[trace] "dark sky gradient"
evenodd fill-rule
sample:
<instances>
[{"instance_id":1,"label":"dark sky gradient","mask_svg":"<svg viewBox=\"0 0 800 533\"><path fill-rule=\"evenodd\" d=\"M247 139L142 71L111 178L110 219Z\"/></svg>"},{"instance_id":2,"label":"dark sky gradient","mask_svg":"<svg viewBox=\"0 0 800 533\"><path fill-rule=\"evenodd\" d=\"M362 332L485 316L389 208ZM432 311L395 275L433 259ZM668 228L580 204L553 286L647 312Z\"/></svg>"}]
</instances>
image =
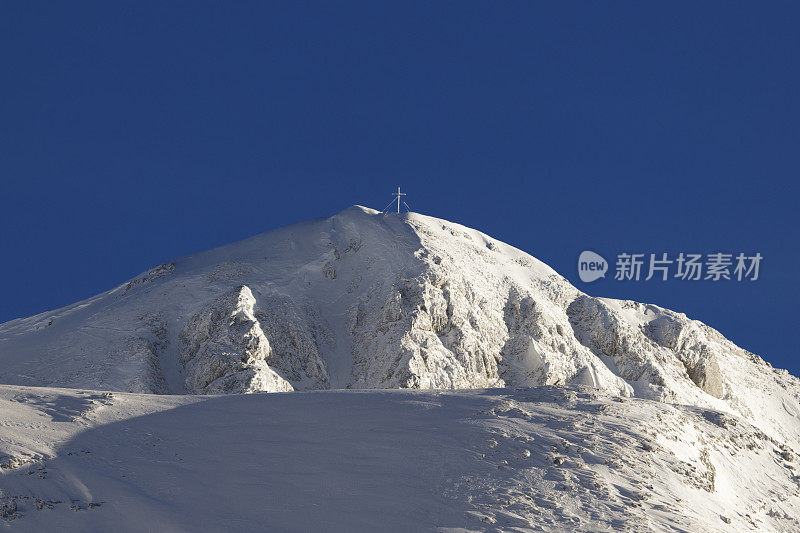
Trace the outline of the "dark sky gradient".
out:
<instances>
[{"instance_id":1,"label":"dark sky gradient","mask_svg":"<svg viewBox=\"0 0 800 533\"><path fill-rule=\"evenodd\" d=\"M388 8L383 2L135 2L4 2L0 8L0 240L0 322L56 308L104 291L156 264L307 218L328 216L354 203L382 209L398 184L408 191L412 209L479 229L541 258L590 294L652 302L707 322L737 343L798 375L798 192L798 159L800 152L800 3L678 2L655 7L650 2L402 2ZM761 252L765 259L757 282L613 281L613 275L589 285L578 281L576 259L587 248L613 259L618 252Z\"/></svg>"}]
</instances>

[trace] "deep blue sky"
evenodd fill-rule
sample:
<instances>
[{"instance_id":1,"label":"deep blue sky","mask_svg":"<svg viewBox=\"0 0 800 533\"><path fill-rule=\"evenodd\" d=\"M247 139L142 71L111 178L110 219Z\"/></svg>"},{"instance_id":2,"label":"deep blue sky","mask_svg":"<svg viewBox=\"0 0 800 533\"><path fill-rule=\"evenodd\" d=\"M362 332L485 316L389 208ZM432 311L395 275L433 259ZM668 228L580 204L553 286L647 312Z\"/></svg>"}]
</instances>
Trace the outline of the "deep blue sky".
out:
<instances>
[{"instance_id":1,"label":"deep blue sky","mask_svg":"<svg viewBox=\"0 0 800 533\"><path fill-rule=\"evenodd\" d=\"M327 216L355 203L382 209L398 184L408 191L413 210L463 223L534 254L591 294L657 303L709 323L735 342L798 375L798 155L800 151L800 3L689 2L664 4L629 2L402 2L388 8L383 2L4 2L0 7L0 280L0 322L62 306L104 291L158 263L308 218ZM618 252L760 252L764 257L760 281L752 282L619 282L611 278L584 285L577 278L576 259L582 249L596 250L612 260Z\"/></svg>"}]
</instances>

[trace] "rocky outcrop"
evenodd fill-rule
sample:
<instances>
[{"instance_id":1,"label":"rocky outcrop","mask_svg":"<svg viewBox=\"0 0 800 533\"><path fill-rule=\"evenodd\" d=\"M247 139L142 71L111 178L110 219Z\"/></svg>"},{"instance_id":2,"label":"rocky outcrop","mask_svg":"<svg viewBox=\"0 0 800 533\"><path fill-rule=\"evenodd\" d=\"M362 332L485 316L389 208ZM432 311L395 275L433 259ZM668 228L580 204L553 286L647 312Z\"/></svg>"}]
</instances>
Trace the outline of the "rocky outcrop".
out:
<instances>
[{"instance_id":1,"label":"rocky outcrop","mask_svg":"<svg viewBox=\"0 0 800 533\"><path fill-rule=\"evenodd\" d=\"M294 389L290 383L269 366L267 360L271 354L269 342L255 316L255 299L247 286L242 286L214 301L206 308L189 320L180 335L183 346L180 362L184 365L186 374L185 389L191 393L211 394L215 393L274 392L290 391Z\"/></svg>"},{"instance_id":2,"label":"rocky outcrop","mask_svg":"<svg viewBox=\"0 0 800 533\"><path fill-rule=\"evenodd\" d=\"M255 298L249 286L240 286L212 303L189 320L180 335L183 346L180 360L186 371L185 389L190 392L204 394L262 392L284 392L294 390L296 384L303 384L307 388L325 388L327 376L314 344L297 325L303 322L286 299L276 306L273 300L269 313L258 309ZM267 324L266 332L262 324Z\"/></svg>"},{"instance_id":3,"label":"rocky outcrop","mask_svg":"<svg viewBox=\"0 0 800 533\"><path fill-rule=\"evenodd\" d=\"M703 325L688 319L684 315L662 310L663 316L650 322L643 332L660 345L672 351L685 367L688 377L702 390L715 397L722 398L724 393L723 378L716 353L724 349L706 336Z\"/></svg>"},{"instance_id":4,"label":"rocky outcrop","mask_svg":"<svg viewBox=\"0 0 800 533\"><path fill-rule=\"evenodd\" d=\"M597 355L611 357L621 377L634 384L640 394L653 399L670 400L681 396L682 389L690 382L711 396L721 398L724 392L723 377L715 355L722 349L707 338L698 324L682 315L654 306L627 301L612 301L581 295L567 309L571 322L587 347Z\"/></svg>"},{"instance_id":5,"label":"rocky outcrop","mask_svg":"<svg viewBox=\"0 0 800 533\"><path fill-rule=\"evenodd\" d=\"M503 386L498 373L498 364L504 333L501 319L487 315L476 302L474 294L468 294L457 280L445 280L434 275L400 280L384 291L381 283L360 299L354 310L350 328L355 359L353 370L353 387L455 388ZM376 294L384 294L382 301L376 301Z\"/></svg>"},{"instance_id":6,"label":"rocky outcrop","mask_svg":"<svg viewBox=\"0 0 800 533\"><path fill-rule=\"evenodd\" d=\"M504 308L504 316L509 335L502 352L502 362L505 369L503 375L509 384L520 386L529 386L563 384L580 384L608 390L628 396L631 389L622 379L612 373L599 357L580 343L564 309L540 295L525 294L515 287L510 292Z\"/></svg>"}]
</instances>

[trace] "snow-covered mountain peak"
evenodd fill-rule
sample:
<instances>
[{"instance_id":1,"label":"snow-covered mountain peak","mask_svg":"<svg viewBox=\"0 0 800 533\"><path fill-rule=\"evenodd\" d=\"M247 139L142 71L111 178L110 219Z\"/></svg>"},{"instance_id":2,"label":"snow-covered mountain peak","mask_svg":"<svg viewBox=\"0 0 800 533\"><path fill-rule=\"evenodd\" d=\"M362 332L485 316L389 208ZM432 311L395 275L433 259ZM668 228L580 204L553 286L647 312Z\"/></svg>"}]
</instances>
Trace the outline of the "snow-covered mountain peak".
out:
<instances>
[{"instance_id":1,"label":"snow-covered mountain peak","mask_svg":"<svg viewBox=\"0 0 800 533\"><path fill-rule=\"evenodd\" d=\"M797 379L738 347L704 324L654 305L592 297L579 291L550 267L526 253L469 227L416 213L388 214L354 205L329 218L309 220L160 265L107 292L65 308L0 325L0 382L20 385L61 386L150 393L217 393L349 388L468 388L573 384L599 388L619 396L631 396L738 413L770 435L800 442L800 390Z\"/></svg>"}]
</instances>

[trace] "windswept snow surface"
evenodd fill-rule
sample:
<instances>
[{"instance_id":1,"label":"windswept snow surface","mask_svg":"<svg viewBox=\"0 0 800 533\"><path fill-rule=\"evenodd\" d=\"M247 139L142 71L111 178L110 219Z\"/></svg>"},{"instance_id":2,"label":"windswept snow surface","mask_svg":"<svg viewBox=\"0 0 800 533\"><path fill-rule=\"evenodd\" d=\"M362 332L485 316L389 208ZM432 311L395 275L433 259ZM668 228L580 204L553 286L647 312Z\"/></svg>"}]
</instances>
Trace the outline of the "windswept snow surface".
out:
<instances>
[{"instance_id":1,"label":"windswept snow surface","mask_svg":"<svg viewBox=\"0 0 800 533\"><path fill-rule=\"evenodd\" d=\"M0 388L2 423L1 525L22 531L53 531L59 528L84 531L588 531L611 530L743 531L760 527L786 531L797 530L798 487L793 454L750 424L719 412L677 405L611 396L585 387L549 387L463 391L335 391L261 395L201 396L163 396L4 386Z\"/></svg>"},{"instance_id":2,"label":"windswept snow surface","mask_svg":"<svg viewBox=\"0 0 800 533\"><path fill-rule=\"evenodd\" d=\"M796 532L799 495L793 454L750 424L719 412L651 401L616 397L585 387L549 387L460 391L332 391L220 396L165 396L3 386L0 390L0 453L11 466L1 470L0 527L23 531L270 531L635 531L741 531L759 528Z\"/></svg>"},{"instance_id":3,"label":"windswept snow surface","mask_svg":"<svg viewBox=\"0 0 800 533\"><path fill-rule=\"evenodd\" d=\"M162 529L193 530L201 527L247 529L272 517L276 530L307 530L319 516L332 516L331 528L417 530L421 528L666 529L688 530L760 526L777 530L798 530L794 455L800 448L800 381L737 346L706 325L655 305L590 297L531 255L467 227L419 214L387 215L355 205L332 217L304 222L161 265L107 292L68 307L0 325L0 382L8 385L0 438L9 451L0 487L8 507L0 517L33 527L40 516L54 516L68 527L106 527L111 517L147 515ZM45 499L74 499L85 508L97 497L107 502L85 514L31 513ZM146 461L170 462L155 449L184 459L162 471L144 466ZM41 468L53 473L46 494L33 487ZM72 441L94 446L93 455L63 452ZM124 439L123 428L151 434L164 441ZM358 393L359 389L462 390L452 393L411 391ZM354 501L364 501L364 512L353 511ZM104 392L69 392L52 386Z\"/></svg>"}]
</instances>

